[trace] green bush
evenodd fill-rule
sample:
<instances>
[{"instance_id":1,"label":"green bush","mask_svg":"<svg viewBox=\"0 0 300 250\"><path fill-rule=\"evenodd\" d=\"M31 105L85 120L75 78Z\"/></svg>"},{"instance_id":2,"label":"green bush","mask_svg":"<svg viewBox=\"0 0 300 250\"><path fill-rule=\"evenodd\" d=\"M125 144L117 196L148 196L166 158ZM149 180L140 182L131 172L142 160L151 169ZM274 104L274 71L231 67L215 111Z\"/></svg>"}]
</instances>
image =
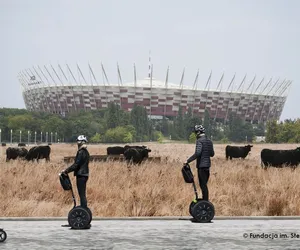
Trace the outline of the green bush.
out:
<instances>
[{"instance_id":1,"label":"green bush","mask_svg":"<svg viewBox=\"0 0 300 250\"><path fill-rule=\"evenodd\" d=\"M196 134L195 133L191 133L189 137L189 142L191 143L195 143L196 141Z\"/></svg>"},{"instance_id":2,"label":"green bush","mask_svg":"<svg viewBox=\"0 0 300 250\"><path fill-rule=\"evenodd\" d=\"M107 130L103 137L102 142L113 143L129 143L133 141L133 135L128 130L128 128L118 126L118 127Z\"/></svg>"},{"instance_id":3,"label":"green bush","mask_svg":"<svg viewBox=\"0 0 300 250\"><path fill-rule=\"evenodd\" d=\"M101 135L98 133L96 133L90 140L91 143L97 143L101 142Z\"/></svg>"},{"instance_id":4,"label":"green bush","mask_svg":"<svg viewBox=\"0 0 300 250\"><path fill-rule=\"evenodd\" d=\"M159 131L155 131L153 136L153 140L155 141L159 141L157 142L162 143L163 139L164 138L162 133Z\"/></svg>"}]
</instances>

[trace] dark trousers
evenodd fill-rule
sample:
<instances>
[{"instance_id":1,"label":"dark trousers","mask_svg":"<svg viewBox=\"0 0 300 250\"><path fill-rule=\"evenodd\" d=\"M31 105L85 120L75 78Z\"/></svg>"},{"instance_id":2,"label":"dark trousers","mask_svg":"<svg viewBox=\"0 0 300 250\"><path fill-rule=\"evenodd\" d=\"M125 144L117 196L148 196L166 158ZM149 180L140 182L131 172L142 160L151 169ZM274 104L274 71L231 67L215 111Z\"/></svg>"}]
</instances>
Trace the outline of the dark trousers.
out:
<instances>
[{"instance_id":1,"label":"dark trousers","mask_svg":"<svg viewBox=\"0 0 300 250\"><path fill-rule=\"evenodd\" d=\"M86 184L88 180L88 176L77 176L76 182L77 184L77 188L80 199L80 206L85 207L86 209L87 205L86 190Z\"/></svg>"},{"instance_id":2,"label":"dark trousers","mask_svg":"<svg viewBox=\"0 0 300 250\"><path fill-rule=\"evenodd\" d=\"M209 193L207 185L208 179L209 181L210 173L210 169L208 168L198 168L198 174L199 184L202 191L202 196L203 200L209 200Z\"/></svg>"}]
</instances>

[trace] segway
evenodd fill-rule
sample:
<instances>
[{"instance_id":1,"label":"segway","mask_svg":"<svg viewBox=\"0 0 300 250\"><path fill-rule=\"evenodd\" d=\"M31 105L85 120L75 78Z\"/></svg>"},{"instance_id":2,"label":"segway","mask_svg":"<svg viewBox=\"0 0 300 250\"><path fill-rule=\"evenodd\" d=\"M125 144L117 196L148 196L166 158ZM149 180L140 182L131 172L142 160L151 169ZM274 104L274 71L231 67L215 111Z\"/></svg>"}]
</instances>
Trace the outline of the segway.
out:
<instances>
[{"instance_id":1,"label":"segway","mask_svg":"<svg viewBox=\"0 0 300 250\"><path fill-rule=\"evenodd\" d=\"M5 241L7 237L7 233L1 228L0 229L0 242L4 242Z\"/></svg>"},{"instance_id":2,"label":"segway","mask_svg":"<svg viewBox=\"0 0 300 250\"><path fill-rule=\"evenodd\" d=\"M192 217L198 222L206 223L210 222L214 218L215 212L214 206L211 202L198 198L198 194L194 180L194 177L190 167L189 164L187 164L183 166L182 171L183 176L186 183L192 183L196 197L195 198L191 203L189 207L189 212Z\"/></svg>"},{"instance_id":3,"label":"segway","mask_svg":"<svg viewBox=\"0 0 300 250\"><path fill-rule=\"evenodd\" d=\"M71 229L88 229L91 227L90 224L92 220L92 214L90 209L79 206L76 206L76 201L72 187L71 181L68 175L69 174L59 174L59 176L60 182L64 190L71 190L74 206L69 212L68 217L68 222Z\"/></svg>"}]
</instances>

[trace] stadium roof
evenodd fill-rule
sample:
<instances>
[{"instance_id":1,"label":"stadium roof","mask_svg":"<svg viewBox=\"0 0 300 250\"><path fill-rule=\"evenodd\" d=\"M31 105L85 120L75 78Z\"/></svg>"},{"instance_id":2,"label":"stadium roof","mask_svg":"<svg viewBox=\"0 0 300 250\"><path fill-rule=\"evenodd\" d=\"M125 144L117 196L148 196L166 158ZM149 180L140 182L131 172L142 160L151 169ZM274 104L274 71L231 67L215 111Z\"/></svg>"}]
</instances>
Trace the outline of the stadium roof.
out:
<instances>
[{"instance_id":1,"label":"stadium roof","mask_svg":"<svg viewBox=\"0 0 300 250\"><path fill-rule=\"evenodd\" d=\"M185 85L180 86L179 84L176 84L168 82L167 83L159 80L157 80L154 78L152 78L152 87L155 88L172 88L177 89L182 87L184 89L191 89L193 88ZM148 77L141 80L137 80L136 82L136 86L141 87L151 87L151 78ZM124 83L123 86L135 86L135 82L126 82L128 83Z\"/></svg>"}]
</instances>

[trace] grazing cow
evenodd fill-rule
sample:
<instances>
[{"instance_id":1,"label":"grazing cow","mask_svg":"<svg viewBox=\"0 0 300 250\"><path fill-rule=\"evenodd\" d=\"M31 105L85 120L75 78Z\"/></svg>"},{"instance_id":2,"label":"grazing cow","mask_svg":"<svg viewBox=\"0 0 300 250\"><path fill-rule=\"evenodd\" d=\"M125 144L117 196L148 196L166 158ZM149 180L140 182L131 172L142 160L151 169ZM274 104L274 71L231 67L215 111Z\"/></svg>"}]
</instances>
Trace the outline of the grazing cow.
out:
<instances>
[{"instance_id":1,"label":"grazing cow","mask_svg":"<svg viewBox=\"0 0 300 250\"><path fill-rule=\"evenodd\" d=\"M124 152L125 160L129 163L131 162L135 164L141 164L144 159L148 158L149 154L150 151L151 153L151 149L143 148L142 149L136 148L129 148Z\"/></svg>"},{"instance_id":2,"label":"grazing cow","mask_svg":"<svg viewBox=\"0 0 300 250\"><path fill-rule=\"evenodd\" d=\"M34 159L36 159L38 163L39 159L46 159L46 161L50 161L50 155L51 149L49 145L45 146L37 146L33 147L29 150L27 155L26 156L26 160L31 161L29 160L34 161Z\"/></svg>"},{"instance_id":3,"label":"grazing cow","mask_svg":"<svg viewBox=\"0 0 300 250\"><path fill-rule=\"evenodd\" d=\"M29 151L25 148L18 148L10 147L6 149L6 161L9 161L10 159L14 159L12 160L19 158L17 157L21 158L25 158L28 152Z\"/></svg>"},{"instance_id":4,"label":"grazing cow","mask_svg":"<svg viewBox=\"0 0 300 250\"><path fill-rule=\"evenodd\" d=\"M146 149L147 147L143 145L144 146L135 146L125 145L124 147L124 151L125 151L130 148L139 149Z\"/></svg>"},{"instance_id":5,"label":"grazing cow","mask_svg":"<svg viewBox=\"0 0 300 250\"><path fill-rule=\"evenodd\" d=\"M113 147L107 147L107 155L117 155L124 154L124 147L119 146L115 146Z\"/></svg>"},{"instance_id":6,"label":"grazing cow","mask_svg":"<svg viewBox=\"0 0 300 250\"><path fill-rule=\"evenodd\" d=\"M227 145L225 150L226 152L226 159L227 161L229 157L231 161L233 157L234 158L241 158L245 159L249 152L250 150L251 152L251 147L253 147L253 145L247 145L242 147L234 146Z\"/></svg>"},{"instance_id":7,"label":"grazing cow","mask_svg":"<svg viewBox=\"0 0 300 250\"><path fill-rule=\"evenodd\" d=\"M293 166L297 166L300 162L300 147L295 148L297 149L285 150L281 150L263 149L261 152L261 164L266 167L269 166L279 167L283 167L283 165Z\"/></svg>"},{"instance_id":8,"label":"grazing cow","mask_svg":"<svg viewBox=\"0 0 300 250\"><path fill-rule=\"evenodd\" d=\"M26 144L24 143L18 143L18 147L26 146Z\"/></svg>"}]
</instances>

